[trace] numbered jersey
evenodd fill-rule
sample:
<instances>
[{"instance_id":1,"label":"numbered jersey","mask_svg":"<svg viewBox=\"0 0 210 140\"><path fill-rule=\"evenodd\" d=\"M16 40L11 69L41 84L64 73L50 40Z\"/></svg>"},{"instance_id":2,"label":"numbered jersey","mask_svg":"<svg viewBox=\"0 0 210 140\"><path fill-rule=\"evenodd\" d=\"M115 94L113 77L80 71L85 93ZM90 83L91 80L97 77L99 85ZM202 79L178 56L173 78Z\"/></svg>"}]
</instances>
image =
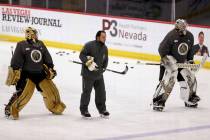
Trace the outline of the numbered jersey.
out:
<instances>
[{"instance_id":1,"label":"numbered jersey","mask_svg":"<svg viewBox=\"0 0 210 140\"><path fill-rule=\"evenodd\" d=\"M34 72L41 72L43 69L43 64L45 64L49 66L49 67L53 67L53 64L52 59L46 47L43 42L38 40L36 43L35 43L31 41L24 41L18 42L13 56L11 62L11 67L13 67L13 69L22 69L23 71Z\"/></svg>"},{"instance_id":2,"label":"numbered jersey","mask_svg":"<svg viewBox=\"0 0 210 140\"><path fill-rule=\"evenodd\" d=\"M186 35L180 35L178 31L175 29L171 31L170 31L163 40L160 44L159 49L159 53L161 57L161 58L167 55L171 55L176 59L178 63L183 63L187 60L193 60L193 57L194 53L192 48L194 43L194 38L191 32L187 31Z\"/></svg>"}]
</instances>

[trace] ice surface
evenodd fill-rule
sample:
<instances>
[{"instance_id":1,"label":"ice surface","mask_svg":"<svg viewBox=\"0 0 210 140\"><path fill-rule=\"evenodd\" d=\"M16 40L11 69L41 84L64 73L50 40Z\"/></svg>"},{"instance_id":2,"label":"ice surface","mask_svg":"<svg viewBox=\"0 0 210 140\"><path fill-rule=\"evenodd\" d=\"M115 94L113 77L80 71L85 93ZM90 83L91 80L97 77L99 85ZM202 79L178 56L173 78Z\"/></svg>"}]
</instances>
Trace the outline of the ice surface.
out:
<instances>
[{"instance_id":1,"label":"ice surface","mask_svg":"<svg viewBox=\"0 0 210 140\"><path fill-rule=\"evenodd\" d=\"M49 48L49 50L52 55L58 75L54 80L60 92L61 96L67 107L63 115L59 116L52 115L45 107L40 93L36 91L32 97L31 101L26 106L20 113L20 119L15 121L4 118L4 104L6 104L14 91L14 87L8 87L4 85L7 73L7 68L11 58L11 46L15 46L15 43L4 42L0 42L0 129L0 140L7 140L80 140L137 140L141 139L146 140L210 140L210 93L209 89L210 85L210 70L202 69L197 73L198 87L198 94L202 99L197 109L193 109L185 108L183 102L179 97L179 86L177 83L166 105L164 112L155 112L151 109L150 105L153 94L158 83L159 70L159 66L150 66L136 65L137 60L120 58L110 57L109 68L117 70L123 70L127 61L129 67L135 67L132 69L130 68L126 75L121 75L106 71L104 75L107 94L107 109L111 114L109 119L104 119L100 118L94 103L94 91L92 94L89 110L93 118L88 121L82 118L79 111L79 106L81 91L81 78L80 74L81 66L77 64L70 63L69 60L78 60L78 52L74 53L73 51L61 49ZM61 56L55 53L65 51L65 53ZM121 62L117 65L115 62Z\"/></svg>"}]
</instances>

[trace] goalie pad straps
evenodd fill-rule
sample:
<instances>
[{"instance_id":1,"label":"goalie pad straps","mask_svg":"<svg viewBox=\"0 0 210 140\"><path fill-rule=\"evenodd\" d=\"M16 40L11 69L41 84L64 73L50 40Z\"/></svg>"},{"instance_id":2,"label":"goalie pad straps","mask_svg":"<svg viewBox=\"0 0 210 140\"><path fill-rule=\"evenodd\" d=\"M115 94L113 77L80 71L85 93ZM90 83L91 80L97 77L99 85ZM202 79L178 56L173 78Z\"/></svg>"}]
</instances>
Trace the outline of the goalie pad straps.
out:
<instances>
[{"instance_id":1,"label":"goalie pad straps","mask_svg":"<svg viewBox=\"0 0 210 140\"><path fill-rule=\"evenodd\" d=\"M13 118L14 119L18 119L19 117L19 113L29 101L31 98L33 94L35 87L35 85L31 80L27 79L27 82L25 87L20 96L18 96L11 105L10 108L10 112Z\"/></svg>"},{"instance_id":2,"label":"goalie pad straps","mask_svg":"<svg viewBox=\"0 0 210 140\"><path fill-rule=\"evenodd\" d=\"M7 78L5 84L8 86L12 85L16 85L20 78L21 72L20 70L13 70L13 68L9 66L8 69L8 73Z\"/></svg>"},{"instance_id":3,"label":"goalie pad straps","mask_svg":"<svg viewBox=\"0 0 210 140\"><path fill-rule=\"evenodd\" d=\"M54 83L50 80L45 79L39 83L39 85L43 92L42 91L42 95L44 100L45 105L49 111L55 114L62 114L62 113L66 107L64 103L60 100L60 96L57 88Z\"/></svg>"}]
</instances>

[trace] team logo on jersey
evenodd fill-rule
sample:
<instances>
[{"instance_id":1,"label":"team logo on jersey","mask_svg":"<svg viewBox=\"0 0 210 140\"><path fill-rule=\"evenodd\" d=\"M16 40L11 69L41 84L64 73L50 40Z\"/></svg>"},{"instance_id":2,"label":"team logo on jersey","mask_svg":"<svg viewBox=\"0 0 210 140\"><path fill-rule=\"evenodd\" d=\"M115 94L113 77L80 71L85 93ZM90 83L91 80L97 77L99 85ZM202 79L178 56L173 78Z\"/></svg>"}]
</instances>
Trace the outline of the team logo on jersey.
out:
<instances>
[{"instance_id":1,"label":"team logo on jersey","mask_svg":"<svg viewBox=\"0 0 210 140\"><path fill-rule=\"evenodd\" d=\"M178 53L181 55L186 55L187 54L188 50L189 49L188 44L184 43L181 43L178 47Z\"/></svg>"},{"instance_id":2,"label":"team logo on jersey","mask_svg":"<svg viewBox=\"0 0 210 140\"><path fill-rule=\"evenodd\" d=\"M31 54L31 58L33 62L37 63L41 61L42 57L42 55L40 51L38 50L32 50Z\"/></svg>"}]
</instances>

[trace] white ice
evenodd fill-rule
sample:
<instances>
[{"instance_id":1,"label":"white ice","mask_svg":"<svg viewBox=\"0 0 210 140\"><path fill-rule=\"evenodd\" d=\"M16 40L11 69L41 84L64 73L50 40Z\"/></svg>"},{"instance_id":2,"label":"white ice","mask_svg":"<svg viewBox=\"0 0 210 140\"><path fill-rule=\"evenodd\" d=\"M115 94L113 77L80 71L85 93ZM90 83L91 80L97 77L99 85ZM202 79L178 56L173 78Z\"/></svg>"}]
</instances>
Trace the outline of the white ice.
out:
<instances>
[{"instance_id":1,"label":"white ice","mask_svg":"<svg viewBox=\"0 0 210 140\"><path fill-rule=\"evenodd\" d=\"M45 108L41 94L36 91L31 100L20 113L20 120L9 120L4 117L4 104L6 104L15 90L14 87L8 87L4 84L7 73L7 68L10 62L11 56L11 46L15 46L15 43L4 42L0 42L0 129L0 139L3 140L86 140L168 140L210 140L210 94L209 90L210 84L210 70L202 69L197 73L198 89L197 93L202 99L197 109L193 109L185 108L183 102L179 97L179 85L176 84L169 99L166 104L164 112L156 112L151 109L150 105L154 91L158 82L159 70L158 66L135 65L137 60L112 57L110 59L109 68L117 70L123 70L125 66L123 62L128 62L128 66L131 67L126 75L121 75L108 72L104 73L107 96L107 109L111 114L109 119L100 118L94 103L94 92L93 90L91 101L89 106L89 110L93 118L89 120L83 119L80 114L79 107L81 92L81 75L80 77L81 65L71 63L67 60L78 60L78 52L74 53L73 51L61 49L49 48L49 50L52 55L58 75L54 80L60 92L61 97L67 106L63 115L57 116L53 115ZM70 54L61 56L55 53L60 51L64 51ZM119 65L112 62L117 61L121 62Z\"/></svg>"}]
</instances>

